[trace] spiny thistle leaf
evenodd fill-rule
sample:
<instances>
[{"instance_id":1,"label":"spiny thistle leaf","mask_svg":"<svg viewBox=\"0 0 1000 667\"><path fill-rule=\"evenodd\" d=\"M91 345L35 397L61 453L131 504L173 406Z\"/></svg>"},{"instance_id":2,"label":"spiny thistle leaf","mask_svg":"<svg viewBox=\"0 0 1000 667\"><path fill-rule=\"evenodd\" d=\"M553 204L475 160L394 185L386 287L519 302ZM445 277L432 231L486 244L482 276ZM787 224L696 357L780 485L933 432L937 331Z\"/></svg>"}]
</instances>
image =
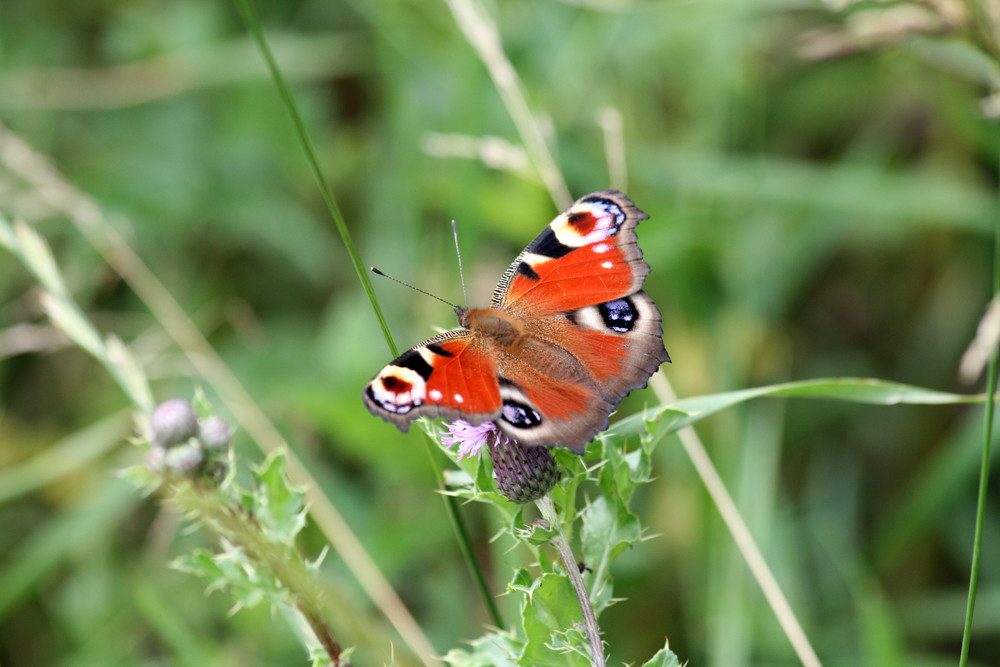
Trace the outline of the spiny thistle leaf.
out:
<instances>
[{"instance_id":1,"label":"spiny thistle leaf","mask_svg":"<svg viewBox=\"0 0 1000 667\"><path fill-rule=\"evenodd\" d=\"M444 661L455 667L514 667L518 665L517 656L521 654L524 646L523 641L517 638L514 634L501 631L490 632L475 640L470 641L471 650L453 649L444 656Z\"/></svg>"},{"instance_id":2,"label":"spiny thistle leaf","mask_svg":"<svg viewBox=\"0 0 1000 667\"><path fill-rule=\"evenodd\" d=\"M642 529L638 519L619 498L612 496L595 498L584 510L581 534L584 563L587 569L584 579L588 584L595 613L599 614L610 603L612 592L610 565L615 558L640 538Z\"/></svg>"},{"instance_id":3,"label":"spiny thistle leaf","mask_svg":"<svg viewBox=\"0 0 1000 667\"><path fill-rule=\"evenodd\" d=\"M294 485L287 476L284 455L280 450L271 453L263 463L253 471L259 483L253 498L254 514L266 535L274 541L289 545L293 544L295 537L305 525L306 518L304 490Z\"/></svg>"},{"instance_id":4,"label":"spiny thistle leaf","mask_svg":"<svg viewBox=\"0 0 1000 667\"><path fill-rule=\"evenodd\" d=\"M518 664L559 667L591 666L587 639L583 632L575 628L582 620L579 604L569 579L561 574L547 573L539 576L527 590L521 589L526 594L522 604L522 623L527 640Z\"/></svg>"},{"instance_id":5,"label":"spiny thistle leaf","mask_svg":"<svg viewBox=\"0 0 1000 667\"><path fill-rule=\"evenodd\" d=\"M680 667L679 659L669 648L667 644L663 649L661 649L648 661L643 663L642 667Z\"/></svg>"},{"instance_id":6,"label":"spiny thistle leaf","mask_svg":"<svg viewBox=\"0 0 1000 667\"><path fill-rule=\"evenodd\" d=\"M235 601L234 611L246 607L252 607L266 600L275 605L288 602L288 594L286 589L279 585L269 573L256 567L243 551L237 548L230 548L216 555L204 549L196 550L189 555L182 556L172 561L171 566L180 571L195 575L208 582L207 590L211 592L215 590L228 591Z\"/></svg>"}]
</instances>

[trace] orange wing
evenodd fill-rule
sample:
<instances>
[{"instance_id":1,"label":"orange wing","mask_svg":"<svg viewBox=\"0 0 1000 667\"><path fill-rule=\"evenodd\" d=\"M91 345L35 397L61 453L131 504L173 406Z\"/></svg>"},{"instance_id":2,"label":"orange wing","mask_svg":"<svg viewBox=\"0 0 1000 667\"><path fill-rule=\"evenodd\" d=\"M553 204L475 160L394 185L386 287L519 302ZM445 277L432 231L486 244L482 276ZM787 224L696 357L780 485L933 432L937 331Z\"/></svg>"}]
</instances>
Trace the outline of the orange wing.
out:
<instances>
[{"instance_id":1,"label":"orange wing","mask_svg":"<svg viewBox=\"0 0 1000 667\"><path fill-rule=\"evenodd\" d=\"M439 335L405 352L379 372L365 387L363 393L365 404L372 413L396 425L404 432L408 431L409 423L420 416L458 418L476 424L498 417L502 407L499 382L494 361L484 353L478 339L479 334L468 330L456 330Z\"/></svg>"},{"instance_id":2,"label":"orange wing","mask_svg":"<svg viewBox=\"0 0 1000 667\"><path fill-rule=\"evenodd\" d=\"M640 290L649 269L637 244L635 229L638 222L648 218L628 197L618 191L600 191L583 197L555 219L534 239L505 272L493 294L493 307L528 317L570 312L630 295Z\"/></svg>"}]
</instances>

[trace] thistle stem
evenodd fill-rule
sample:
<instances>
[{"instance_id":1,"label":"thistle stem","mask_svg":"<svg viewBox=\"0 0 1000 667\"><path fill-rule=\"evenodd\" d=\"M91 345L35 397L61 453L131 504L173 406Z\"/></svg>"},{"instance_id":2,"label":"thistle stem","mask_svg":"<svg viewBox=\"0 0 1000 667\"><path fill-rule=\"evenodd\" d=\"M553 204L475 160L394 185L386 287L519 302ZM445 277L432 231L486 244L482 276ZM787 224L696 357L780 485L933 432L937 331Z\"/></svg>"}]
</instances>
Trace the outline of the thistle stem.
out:
<instances>
[{"instance_id":1,"label":"thistle stem","mask_svg":"<svg viewBox=\"0 0 1000 667\"><path fill-rule=\"evenodd\" d=\"M575 591L582 614L586 633L591 647L592 663L595 667L606 667L606 661L599 628L594 610L580 572L568 541L563 531L561 523L550 493L535 501L543 517L554 532L552 542L558 552L563 563L567 575Z\"/></svg>"},{"instance_id":2,"label":"thistle stem","mask_svg":"<svg viewBox=\"0 0 1000 667\"><path fill-rule=\"evenodd\" d=\"M290 598L288 604L300 612L335 667L349 667L350 663L342 658L342 650L323 614L320 596L308 574L305 561L299 552L287 546L267 539L256 520L244 508L232 505L216 488L193 482L183 482L164 485L164 497L183 510L194 513L224 539L242 548L258 567L267 568L278 582L288 590Z\"/></svg>"}]
</instances>

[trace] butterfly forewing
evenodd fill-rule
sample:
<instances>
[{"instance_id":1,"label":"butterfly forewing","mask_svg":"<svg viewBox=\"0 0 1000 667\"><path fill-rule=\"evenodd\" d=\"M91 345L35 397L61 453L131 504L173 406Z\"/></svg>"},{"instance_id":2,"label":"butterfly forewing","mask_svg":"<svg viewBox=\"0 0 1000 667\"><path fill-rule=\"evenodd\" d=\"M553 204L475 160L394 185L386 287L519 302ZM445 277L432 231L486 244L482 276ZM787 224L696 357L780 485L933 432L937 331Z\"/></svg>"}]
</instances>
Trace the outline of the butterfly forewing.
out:
<instances>
[{"instance_id":1,"label":"butterfly forewing","mask_svg":"<svg viewBox=\"0 0 1000 667\"><path fill-rule=\"evenodd\" d=\"M534 315L568 312L632 294L640 289L649 270L638 247L635 226L641 220L649 218L624 195L615 191L601 191L582 198L560 215L537 236L506 271L494 292L493 307L527 311Z\"/></svg>"}]
</instances>

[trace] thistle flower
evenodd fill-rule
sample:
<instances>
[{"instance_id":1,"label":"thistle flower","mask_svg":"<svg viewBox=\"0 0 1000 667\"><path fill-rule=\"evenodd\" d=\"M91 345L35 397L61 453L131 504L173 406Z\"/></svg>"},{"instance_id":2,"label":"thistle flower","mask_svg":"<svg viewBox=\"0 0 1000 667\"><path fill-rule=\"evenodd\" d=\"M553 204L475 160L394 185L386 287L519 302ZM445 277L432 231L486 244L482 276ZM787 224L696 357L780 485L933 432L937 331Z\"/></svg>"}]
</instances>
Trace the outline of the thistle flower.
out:
<instances>
[{"instance_id":1,"label":"thistle flower","mask_svg":"<svg viewBox=\"0 0 1000 667\"><path fill-rule=\"evenodd\" d=\"M521 504L541 498L553 487L558 478L558 472L555 461L547 447L543 446L528 447L503 435L492 421L475 426L461 420L445 424L450 434L441 437L442 443L448 446L458 444L459 461L465 456L479 454L485 445L493 464L496 483L501 493L512 502Z\"/></svg>"},{"instance_id":2,"label":"thistle flower","mask_svg":"<svg viewBox=\"0 0 1000 667\"><path fill-rule=\"evenodd\" d=\"M490 440L496 441L501 438L505 441L509 440L497 428L491 420L474 426L463 420L457 420L451 423L445 422L445 426L450 433L441 437L441 442L447 446L458 444L458 461L467 456L478 455L483 446Z\"/></svg>"}]
</instances>

